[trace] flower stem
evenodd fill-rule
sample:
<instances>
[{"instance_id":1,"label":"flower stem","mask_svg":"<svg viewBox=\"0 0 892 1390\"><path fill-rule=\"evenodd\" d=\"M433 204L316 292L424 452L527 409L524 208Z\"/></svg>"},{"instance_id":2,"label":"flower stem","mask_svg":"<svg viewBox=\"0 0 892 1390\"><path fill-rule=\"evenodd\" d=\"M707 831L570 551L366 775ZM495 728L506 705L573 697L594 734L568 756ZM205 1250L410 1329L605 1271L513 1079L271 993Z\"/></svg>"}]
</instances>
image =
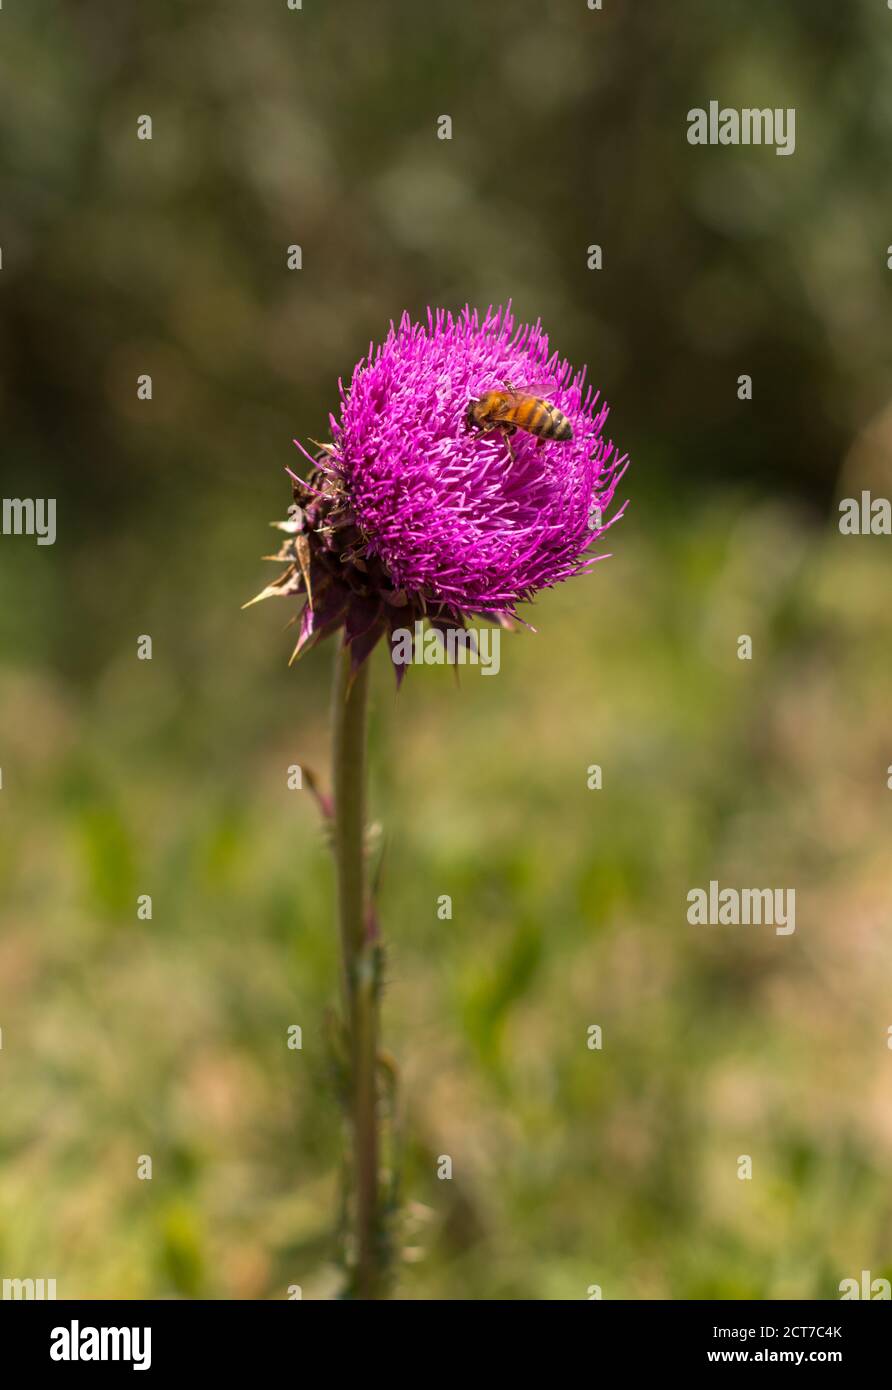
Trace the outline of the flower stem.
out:
<instances>
[{"instance_id":1,"label":"flower stem","mask_svg":"<svg viewBox=\"0 0 892 1390\"><path fill-rule=\"evenodd\" d=\"M355 1296L373 1300L383 1293L379 1223L379 1146L376 1084L378 1015L378 945L366 909L365 870L365 841L366 721L369 663L367 659L351 677L349 649L337 652L333 691L334 843L337 884L337 907L342 957L342 988L350 1041L351 1070L350 1101L353 1152L355 1244Z\"/></svg>"}]
</instances>

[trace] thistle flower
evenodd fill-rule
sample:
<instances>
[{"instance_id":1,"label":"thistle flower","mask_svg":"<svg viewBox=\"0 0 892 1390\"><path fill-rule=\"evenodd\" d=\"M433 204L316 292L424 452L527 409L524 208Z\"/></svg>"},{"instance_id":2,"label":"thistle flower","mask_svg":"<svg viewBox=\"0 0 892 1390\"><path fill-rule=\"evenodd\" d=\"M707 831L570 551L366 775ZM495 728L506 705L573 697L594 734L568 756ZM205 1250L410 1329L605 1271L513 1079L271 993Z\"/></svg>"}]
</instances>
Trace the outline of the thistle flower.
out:
<instances>
[{"instance_id":1,"label":"thistle flower","mask_svg":"<svg viewBox=\"0 0 892 1390\"><path fill-rule=\"evenodd\" d=\"M277 524L287 537L276 557L288 567L251 602L275 595L304 595L293 658L341 627L355 672L382 636L423 617L442 634L474 617L512 626L519 606L539 592L584 572L605 555L588 555L589 548L625 509L604 520L627 462L602 435L609 411L585 377L551 349L540 324L515 326L510 307L480 315L468 307L456 318L445 310L428 311L426 324L413 323L407 313L355 368L349 388L340 383L340 414L330 417L332 440L313 457L295 440L312 465L306 481L292 473L294 502L288 520ZM468 426L468 405L488 391L508 385L546 398L569 418L573 438L542 441L518 430L509 443L499 429L485 434Z\"/></svg>"},{"instance_id":2,"label":"thistle flower","mask_svg":"<svg viewBox=\"0 0 892 1390\"><path fill-rule=\"evenodd\" d=\"M511 626L521 602L587 569L599 559L588 548L623 512L604 520L627 462L602 435L608 412L595 391L549 345L540 325L515 327L509 306L481 317L468 307L456 318L442 310L428 311L427 324L414 324L407 315L356 367L348 389L341 382L339 414L330 417L331 440L312 455L296 440L311 465L305 480L292 472L294 504L279 527L286 536L276 557L286 570L257 596L300 595L303 600L294 657L340 628L345 640L337 654L333 700L333 798L326 805L335 860L344 1011L344 1090L351 1135L351 1175L344 1197L351 1239L345 1246L348 1294L365 1299L382 1297L392 1281L391 1228L398 1204L396 1171L384 1182L381 1167L382 1073L388 1072L389 1124L395 1125L395 1069L378 1050L382 947L366 869L365 805L368 656L380 638L423 618L443 637L475 617ZM522 430L476 428L495 423L487 393L507 390L543 397L565 420L543 411L521 417L526 424L549 417L552 437L544 441ZM404 670L391 643L391 657L399 680Z\"/></svg>"}]
</instances>

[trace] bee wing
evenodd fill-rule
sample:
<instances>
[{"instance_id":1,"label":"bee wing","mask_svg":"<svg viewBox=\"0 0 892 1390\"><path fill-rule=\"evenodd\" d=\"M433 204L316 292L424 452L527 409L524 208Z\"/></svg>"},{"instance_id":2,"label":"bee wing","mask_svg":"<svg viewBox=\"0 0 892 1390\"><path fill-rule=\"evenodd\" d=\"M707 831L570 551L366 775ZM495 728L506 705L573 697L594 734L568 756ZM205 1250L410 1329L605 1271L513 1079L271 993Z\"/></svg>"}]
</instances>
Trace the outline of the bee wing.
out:
<instances>
[{"instance_id":1,"label":"bee wing","mask_svg":"<svg viewBox=\"0 0 892 1390\"><path fill-rule=\"evenodd\" d=\"M506 379L503 384L518 400L529 395L547 400L559 389L554 381L535 381L525 385L521 388L513 384Z\"/></svg>"}]
</instances>

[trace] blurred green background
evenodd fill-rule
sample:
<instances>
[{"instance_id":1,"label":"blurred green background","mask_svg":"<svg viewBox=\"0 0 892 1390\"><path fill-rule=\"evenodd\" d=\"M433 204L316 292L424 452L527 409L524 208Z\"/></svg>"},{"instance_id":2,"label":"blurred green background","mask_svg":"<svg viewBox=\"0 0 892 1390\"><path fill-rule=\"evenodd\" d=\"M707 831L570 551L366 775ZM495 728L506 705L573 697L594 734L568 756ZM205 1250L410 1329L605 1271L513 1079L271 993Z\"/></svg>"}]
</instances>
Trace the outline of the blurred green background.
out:
<instances>
[{"instance_id":1,"label":"blurred green background","mask_svg":"<svg viewBox=\"0 0 892 1390\"><path fill-rule=\"evenodd\" d=\"M627 516L609 535L614 557L527 614L539 631L504 640L500 678L413 670L398 700L385 661L375 662L371 809L387 834L381 908L388 946L385 1039L401 1066L406 1208L403 1298L579 1299L596 1283L608 1298L835 1298L841 1278L892 1275L890 978L891 538L838 535L838 498L892 490L889 153L892 134L892 15L883 0L682 0L658 7L621 0L423 4L324 0L131 5L30 0L0 13L4 105L0 146L0 362L4 495L58 498L57 545L0 536L0 1028L0 1276L57 1278L59 1297L238 1297L333 1296L342 1131L325 1059L324 1018L338 987L330 862L311 795L285 788L292 762L328 777L328 648L288 671L285 604L239 609L274 572L259 561L287 504L293 436L322 436L338 382L400 311L512 300L604 389L612 434L632 456ZM713 98L726 105L796 107L797 150L690 148L685 113ZM724 885L796 888L797 932L688 926L686 892L715 878ZM436 1180L436 1156L453 1156L453 1182ZM604 790L586 790L588 764L603 766ZM453 116L453 141L436 140L438 115ZM153 661L136 660L138 635L153 636ZM138 1155L153 1156L153 1181L136 1180ZM588 244L603 245L604 269L587 270ZM754 377L753 402L737 400L739 374ZM153 401L136 400L141 372L153 375ZM737 660L738 634L753 636L753 661ZM140 114L154 118L152 143L135 138ZM137 920L137 895L152 894L153 920ZM303 270L286 270L289 244L303 246ZM603 1051L586 1048L590 1024L603 1027ZM285 1047L292 1023L303 1027L303 1051ZM435 914L442 893L454 897L452 922ZM742 1153L753 1156L753 1181L736 1178Z\"/></svg>"}]
</instances>

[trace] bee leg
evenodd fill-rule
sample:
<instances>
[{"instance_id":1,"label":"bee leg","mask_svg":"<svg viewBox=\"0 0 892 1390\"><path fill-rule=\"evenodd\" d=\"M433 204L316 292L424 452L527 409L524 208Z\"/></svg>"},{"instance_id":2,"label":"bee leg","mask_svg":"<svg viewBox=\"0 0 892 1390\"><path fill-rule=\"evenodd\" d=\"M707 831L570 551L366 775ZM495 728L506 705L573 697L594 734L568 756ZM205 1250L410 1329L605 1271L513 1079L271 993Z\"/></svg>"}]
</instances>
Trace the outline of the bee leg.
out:
<instances>
[{"instance_id":1,"label":"bee leg","mask_svg":"<svg viewBox=\"0 0 892 1390\"><path fill-rule=\"evenodd\" d=\"M506 428L502 428L501 433L510 459L509 466L509 471L516 461L516 457L510 439L510 430Z\"/></svg>"},{"instance_id":2,"label":"bee leg","mask_svg":"<svg viewBox=\"0 0 892 1390\"><path fill-rule=\"evenodd\" d=\"M536 449L542 450L547 442L544 436L540 436L537 441Z\"/></svg>"}]
</instances>

